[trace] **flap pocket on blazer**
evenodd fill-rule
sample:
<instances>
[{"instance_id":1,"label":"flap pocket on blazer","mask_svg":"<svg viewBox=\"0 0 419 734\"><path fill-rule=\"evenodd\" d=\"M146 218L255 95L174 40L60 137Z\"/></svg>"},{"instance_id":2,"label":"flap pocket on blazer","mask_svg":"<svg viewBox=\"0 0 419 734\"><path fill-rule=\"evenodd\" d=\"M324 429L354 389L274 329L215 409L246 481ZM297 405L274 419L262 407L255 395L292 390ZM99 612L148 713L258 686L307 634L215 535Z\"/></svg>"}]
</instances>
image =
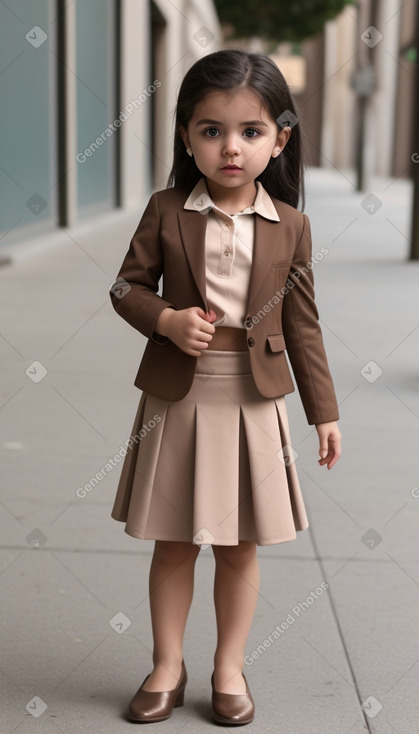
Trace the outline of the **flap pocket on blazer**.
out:
<instances>
[{"instance_id":1,"label":"flap pocket on blazer","mask_svg":"<svg viewBox=\"0 0 419 734\"><path fill-rule=\"evenodd\" d=\"M293 260L288 260L284 261L274 261L271 263L271 267L276 268L280 268L280 267L284 268L288 268L291 265L292 261Z\"/></svg>"},{"instance_id":2,"label":"flap pocket on blazer","mask_svg":"<svg viewBox=\"0 0 419 734\"><path fill-rule=\"evenodd\" d=\"M286 348L285 342L283 334L278 334L274 335L270 335L266 337L269 344L270 348L272 352L279 352L285 350Z\"/></svg>"}]
</instances>

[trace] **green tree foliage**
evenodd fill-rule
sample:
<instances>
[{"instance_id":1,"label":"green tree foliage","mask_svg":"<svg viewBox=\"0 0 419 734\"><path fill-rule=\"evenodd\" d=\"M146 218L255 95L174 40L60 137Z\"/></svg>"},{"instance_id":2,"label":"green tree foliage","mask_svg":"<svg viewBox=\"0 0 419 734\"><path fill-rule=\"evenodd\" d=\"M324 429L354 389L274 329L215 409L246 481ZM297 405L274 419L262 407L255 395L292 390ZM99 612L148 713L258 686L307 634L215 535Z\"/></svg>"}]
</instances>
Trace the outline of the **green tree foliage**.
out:
<instances>
[{"instance_id":1,"label":"green tree foliage","mask_svg":"<svg viewBox=\"0 0 419 734\"><path fill-rule=\"evenodd\" d=\"M334 18L347 4L353 4L353 0L299 0L298 2L283 0L215 0L215 4L221 24L232 27L228 38L235 38L260 37L268 41L301 41L322 31L325 22Z\"/></svg>"}]
</instances>

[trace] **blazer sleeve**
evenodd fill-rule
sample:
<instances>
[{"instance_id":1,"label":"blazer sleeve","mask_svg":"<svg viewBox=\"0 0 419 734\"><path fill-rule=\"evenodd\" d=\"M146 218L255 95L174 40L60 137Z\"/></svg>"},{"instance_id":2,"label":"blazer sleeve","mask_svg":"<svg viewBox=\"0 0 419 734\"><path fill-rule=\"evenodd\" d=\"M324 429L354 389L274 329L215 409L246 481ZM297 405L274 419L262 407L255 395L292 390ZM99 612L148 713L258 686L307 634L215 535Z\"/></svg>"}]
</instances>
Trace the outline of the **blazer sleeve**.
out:
<instances>
[{"instance_id":1,"label":"blazer sleeve","mask_svg":"<svg viewBox=\"0 0 419 734\"><path fill-rule=\"evenodd\" d=\"M303 228L294 256L287 280L283 304L283 331L287 351L308 423L313 424L339 419L339 412L333 383L329 368L319 321L319 316L315 301L313 272L312 267L312 249L310 221L307 215L303 214Z\"/></svg>"},{"instance_id":2,"label":"blazer sleeve","mask_svg":"<svg viewBox=\"0 0 419 734\"><path fill-rule=\"evenodd\" d=\"M112 285L109 293L112 304L116 312L132 326L157 344L163 344L169 341L167 337L157 334L154 330L156 322L161 312L166 308L175 306L157 295L159 281L163 271L163 250L160 238L160 215L157 194L152 194L130 243L129 249L123 261L116 279Z\"/></svg>"}]
</instances>

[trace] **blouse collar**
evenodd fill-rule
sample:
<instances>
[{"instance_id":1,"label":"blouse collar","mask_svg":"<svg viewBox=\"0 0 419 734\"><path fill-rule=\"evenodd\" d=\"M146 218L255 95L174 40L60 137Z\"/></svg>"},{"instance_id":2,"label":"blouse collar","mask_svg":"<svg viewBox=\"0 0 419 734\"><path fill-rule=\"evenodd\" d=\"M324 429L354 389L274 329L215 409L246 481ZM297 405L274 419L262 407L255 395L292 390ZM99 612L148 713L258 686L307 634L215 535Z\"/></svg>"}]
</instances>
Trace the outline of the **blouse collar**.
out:
<instances>
[{"instance_id":1,"label":"blouse collar","mask_svg":"<svg viewBox=\"0 0 419 734\"><path fill-rule=\"evenodd\" d=\"M225 215L227 213L217 207L210 197L206 183L205 177L201 177L197 184L189 195L184 205L184 209L198 211L206 214L208 211L213 210L220 212ZM245 214L249 214L256 213L272 221L281 221L271 198L262 185L260 181L255 181L257 192L253 205L250 206L241 211L234 214L234 216Z\"/></svg>"}]
</instances>

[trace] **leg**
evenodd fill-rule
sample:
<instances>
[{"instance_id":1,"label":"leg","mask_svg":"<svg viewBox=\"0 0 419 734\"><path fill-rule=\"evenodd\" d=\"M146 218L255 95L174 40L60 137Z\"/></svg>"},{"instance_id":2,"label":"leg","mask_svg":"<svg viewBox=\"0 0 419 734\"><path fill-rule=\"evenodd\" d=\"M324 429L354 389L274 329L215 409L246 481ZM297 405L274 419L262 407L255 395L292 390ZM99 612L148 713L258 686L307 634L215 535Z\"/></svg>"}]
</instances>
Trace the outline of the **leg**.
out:
<instances>
[{"instance_id":1,"label":"leg","mask_svg":"<svg viewBox=\"0 0 419 734\"><path fill-rule=\"evenodd\" d=\"M241 540L238 546L212 546L216 563L214 586L214 597L217 626L217 646L214 657L214 686L216 691L231 694L245 693L245 682L241 672L244 664L245 648L254 615L258 594L260 578L256 543Z\"/></svg>"},{"instance_id":2,"label":"leg","mask_svg":"<svg viewBox=\"0 0 419 734\"><path fill-rule=\"evenodd\" d=\"M186 542L156 541L150 570L149 581L150 608L154 643L153 654L154 668L144 686L145 691L166 691L174 688L180 676L183 656L182 649L185 627L193 595L194 570L195 562L199 552L199 546Z\"/></svg>"}]
</instances>

